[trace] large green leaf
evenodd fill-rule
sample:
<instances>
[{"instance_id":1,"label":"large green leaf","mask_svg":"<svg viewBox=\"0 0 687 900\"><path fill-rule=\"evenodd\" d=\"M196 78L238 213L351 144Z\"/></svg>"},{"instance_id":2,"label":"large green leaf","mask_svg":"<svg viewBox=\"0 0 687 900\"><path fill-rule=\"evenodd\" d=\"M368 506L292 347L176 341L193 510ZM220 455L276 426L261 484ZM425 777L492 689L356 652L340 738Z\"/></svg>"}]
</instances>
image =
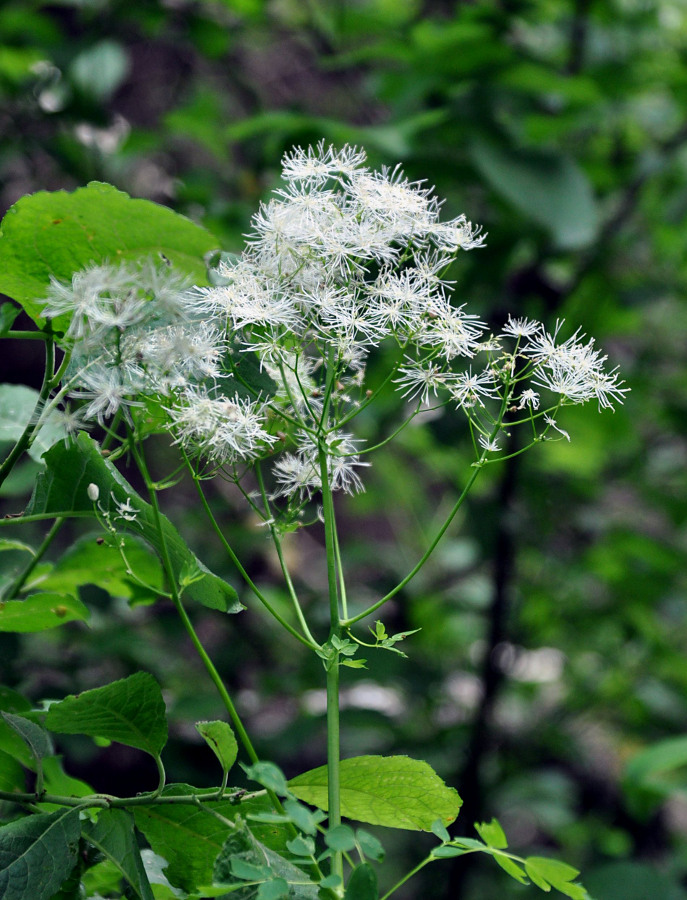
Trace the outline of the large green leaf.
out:
<instances>
[{"instance_id":1,"label":"large green leaf","mask_svg":"<svg viewBox=\"0 0 687 900\"><path fill-rule=\"evenodd\" d=\"M158 530L152 507L139 496L121 475L111 462L103 458L95 441L82 432L74 442L55 444L45 455L46 470L39 474L26 514L47 514L56 516L94 515L94 505L87 492L89 484L94 483L99 489L99 508L102 515L108 515L118 529L132 531L147 541L162 556L163 537L175 577L179 582L185 573L195 571L200 576L185 589L184 595L208 607L226 612L237 612L243 608L234 589L204 566L189 549L186 543L166 517L161 516L162 538ZM127 505L126 519L119 515L119 508Z\"/></svg>"},{"instance_id":2,"label":"large green leaf","mask_svg":"<svg viewBox=\"0 0 687 900\"><path fill-rule=\"evenodd\" d=\"M589 181L583 172L570 157L547 151L527 149L518 149L476 139L471 148L474 163L493 188L533 221L548 230L558 248L569 250L588 246L595 238L600 220Z\"/></svg>"},{"instance_id":3,"label":"large green leaf","mask_svg":"<svg viewBox=\"0 0 687 900\"><path fill-rule=\"evenodd\" d=\"M104 738L143 750L155 757L159 756L167 740L167 724L164 700L158 683L149 673L140 672L102 687L69 696L60 702L51 705L45 721L46 727L57 733L82 734Z\"/></svg>"},{"instance_id":4,"label":"large green leaf","mask_svg":"<svg viewBox=\"0 0 687 900\"><path fill-rule=\"evenodd\" d=\"M112 596L139 602L156 597L155 589L162 589L164 580L159 558L147 544L133 535L117 536L118 547L111 540L102 540L102 533L83 535L63 554L47 576L40 578L39 586L43 589L61 590L74 593L83 585L94 584L106 591Z\"/></svg>"},{"instance_id":5,"label":"large green leaf","mask_svg":"<svg viewBox=\"0 0 687 900\"><path fill-rule=\"evenodd\" d=\"M75 809L64 809L54 813L30 816L0 827L0 897L4 900L49 900L69 874L76 862L80 832L79 812Z\"/></svg>"},{"instance_id":6,"label":"large green leaf","mask_svg":"<svg viewBox=\"0 0 687 900\"><path fill-rule=\"evenodd\" d=\"M223 820L234 821L238 815L244 818L274 810L266 797L260 797L237 804L226 800L205 802L200 805L162 805L146 807L138 806L133 809L136 827L144 834L153 851L170 862L164 873L174 886L189 891L200 885L209 885L212 881L215 861L230 834L235 830ZM284 851L291 834L283 823L251 823L251 830L255 838L272 851ZM185 784L176 784L165 787L163 796L174 796L194 794L201 795L207 791Z\"/></svg>"},{"instance_id":7,"label":"large green leaf","mask_svg":"<svg viewBox=\"0 0 687 900\"><path fill-rule=\"evenodd\" d=\"M161 253L197 283L205 283L205 268L201 257L217 247L217 241L209 232L181 215L147 200L133 199L109 184L94 182L75 191L41 192L24 197L11 207L3 220L0 235L0 290L20 303L34 320L38 320L51 275L60 280L70 281L74 272L92 263L134 260Z\"/></svg>"},{"instance_id":8,"label":"large green leaf","mask_svg":"<svg viewBox=\"0 0 687 900\"><path fill-rule=\"evenodd\" d=\"M232 829L213 814L206 806L176 805L136 807L134 813L136 826L145 836L152 849L169 862L165 873L171 884L189 891L200 885L211 883L214 863ZM188 793L196 789L185 786L174 786L175 791L167 789L165 793Z\"/></svg>"},{"instance_id":9,"label":"large green leaf","mask_svg":"<svg viewBox=\"0 0 687 900\"><path fill-rule=\"evenodd\" d=\"M340 766L341 800L341 813L348 818L372 824L405 829L431 831L433 823L438 819L449 825L457 816L462 802L457 792L446 785L426 762L402 756L361 756L342 760ZM322 766L291 779L288 784L290 790L298 798L324 810L328 810L327 787L327 766Z\"/></svg>"},{"instance_id":10,"label":"large green leaf","mask_svg":"<svg viewBox=\"0 0 687 900\"><path fill-rule=\"evenodd\" d=\"M0 632L37 632L56 627L74 620L86 621L91 614L81 601L72 595L52 593L38 593L21 600L0 602Z\"/></svg>"},{"instance_id":11,"label":"large green leaf","mask_svg":"<svg viewBox=\"0 0 687 900\"><path fill-rule=\"evenodd\" d=\"M119 869L130 888L140 900L154 900L153 893L142 861L135 834L133 815L122 809L107 809L100 812L96 823L84 823L83 830L85 839L99 850Z\"/></svg>"}]
</instances>

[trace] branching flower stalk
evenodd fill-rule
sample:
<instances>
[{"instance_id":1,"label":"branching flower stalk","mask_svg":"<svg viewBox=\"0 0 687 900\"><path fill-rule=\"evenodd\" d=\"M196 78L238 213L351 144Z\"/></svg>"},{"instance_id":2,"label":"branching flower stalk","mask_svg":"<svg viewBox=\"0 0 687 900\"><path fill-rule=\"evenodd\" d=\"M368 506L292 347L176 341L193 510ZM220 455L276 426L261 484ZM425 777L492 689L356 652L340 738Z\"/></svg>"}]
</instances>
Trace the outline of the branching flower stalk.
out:
<instances>
[{"instance_id":1,"label":"branching flower stalk","mask_svg":"<svg viewBox=\"0 0 687 900\"><path fill-rule=\"evenodd\" d=\"M482 247L485 235L463 216L442 222L441 202L423 182L411 182L399 168L371 170L362 150L348 145L339 150L321 143L316 148L296 149L283 157L283 184L255 215L242 256L223 255L208 287L193 287L168 266L151 262L94 265L75 274L70 284L53 280L43 310L63 345L62 392L52 401L75 403L79 427L94 421L107 428L114 454L120 427L127 429L120 451L129 450L143 475L158 525L162 559L172 600L222 699L252 764L259 760L235 707L191 624L166 548L157 495L140 446L148 433L167 432L191 475L211 527L257 601L294 638L320 657L327 677L327 801L330 830L341 822L339 723L339 667L360 667L365 661L353 658L359 646L388 647L406 635L388 637L381 625L372 646L356 638L352 628L396 596L424 566L456 516L482 468L507 457L500 449L502 438L521 426L531 431L525 449L543 440L570 438L557 419L567 406L595 400L600 410L622 402L627 389L593 342L578 331L565 338L563 321L550 332L538 321L510 318L498 335L452 296L453 284L445 276L459 253ZM334 495L362 492L364 470L420 411L455 410L466 417L476 456L456 502L416 564L381 598L362 610L348 600L342 541L336 527ZM293 622L276 610L242 565L212 511L200 482L216 474L236 483L273 540L292 607ZM317 635L286 564L282 536L319 519L323 523L329 616L328 634ZM358 415L393 388L404 412L389 436L366 448L355 432ZM395 359L376 385L366 386L366 365L381 347L396 346ZM332 847L330 889L342 897L345 849ZM59 385L47 375L40 402L45 404Z\"/></svg>"}]
</instances>

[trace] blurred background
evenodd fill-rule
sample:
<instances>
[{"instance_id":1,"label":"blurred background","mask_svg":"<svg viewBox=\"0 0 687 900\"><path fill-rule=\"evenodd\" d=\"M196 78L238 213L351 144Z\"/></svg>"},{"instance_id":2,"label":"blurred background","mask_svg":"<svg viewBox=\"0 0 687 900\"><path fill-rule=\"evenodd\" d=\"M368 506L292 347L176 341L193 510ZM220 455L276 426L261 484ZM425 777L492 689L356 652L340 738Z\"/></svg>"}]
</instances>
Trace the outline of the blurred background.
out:
<instances>
[{"instance_id":1,"label":"blurred background","mask_svg":"<svg viewBox=\"0 0 687 900\"><path fill-rule=\"evenodd\" d=\"M472 821L499 817L517 853L555 853L583 870L585 884L596 900L687 900L687 25L686 0L476 0L60 0L4 0L0 8L0 212L31 191L68 189L96 179L173 208L210 228L226 251L239 251L253 210L277 183L283 151L320 140L364 145L373 166L402 163L408 175L435 184L447 217L463 213L489 231L488 247L462 257L454 270L456 300L498 327L510 311L593 334L633 389L616 413L574 408L559 420L573 440L546 444L486 471L432 562L382 614L389 632L421 628L404 646L411 659L373 652L366 670L344 676L343 755L403 753L428 760L465 800L457 831L472 835ZM90 629L75 624L39 636L0 636L0 681L34 699L60 697L145 668L161 680L174 726L166 761L169 777L205 786L219 778L191 723L221 715L221 708L170 607L133 607L95 587L81 591L94 612ZM390 589L408 569L455 500L472 456L461 419L446 415L405 431L365 472L366 492L341 507L352 596L357 602ZM236 697L260 752L293 774L325 760L322 667L272 625L246 595L250 610L227 621L206 609L193 610L197 626ZM431 867L398 894L399 900L536 896L485 860L460 859ZM65 740L68 770L111 792L147 789L156 778L138 752ZM286 603L266 540L232 490L220 482L214 499L232 543L276 604ZM164 507L208 565L238 585L238 577L206 531L189 485L163 495ZM326 621L319 533L293 535L287 547L313 619ZM432 843L413 833L386 834L386 887L421 858ZM40 384L43 359L28 342L5 344L2 381ZM370 441L387 432L395 402L389 397L364 424ZM32 473L26 468L2 499L3 511L21 510ZM165 473L169 448L156 444L160 474Z\"/></svg>"}]
</instances>

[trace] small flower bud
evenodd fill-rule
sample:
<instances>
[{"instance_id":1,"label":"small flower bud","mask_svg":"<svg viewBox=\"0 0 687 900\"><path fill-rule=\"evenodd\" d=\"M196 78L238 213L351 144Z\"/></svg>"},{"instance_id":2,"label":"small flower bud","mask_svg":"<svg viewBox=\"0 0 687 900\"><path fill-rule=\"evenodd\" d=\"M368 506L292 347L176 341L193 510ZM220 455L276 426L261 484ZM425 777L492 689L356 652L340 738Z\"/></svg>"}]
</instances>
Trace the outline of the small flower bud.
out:
<instances>
[{"instance_id":1,"label":"small flower bud","mask_svg":"<svg viewBox=\"0 0 687 900\"><path fill-rule=\"evenodd\" d=\"M94 483L90 483L87 488L87 493L88 497L91 501L96 502L99 498L99 487Z\"/></svg>"}]
</instances>

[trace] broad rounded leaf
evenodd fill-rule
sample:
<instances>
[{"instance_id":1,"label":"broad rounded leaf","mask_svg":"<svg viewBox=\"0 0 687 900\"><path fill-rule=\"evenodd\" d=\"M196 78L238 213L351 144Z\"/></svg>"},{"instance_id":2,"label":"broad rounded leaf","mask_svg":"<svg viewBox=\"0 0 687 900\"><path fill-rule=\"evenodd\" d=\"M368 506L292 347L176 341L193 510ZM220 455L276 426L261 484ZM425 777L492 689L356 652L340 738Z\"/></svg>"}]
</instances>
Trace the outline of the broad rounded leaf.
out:
<instances>
[{"instance_id":1,"label":"broad rounded leaf","mask_svg":"<svg viewBox=\"0 0 687 900\"><path fill-rule=\"evenodd\" d=\"M20 633L41 631L53 628L75 620L86 621L90 615L89 611L79 599L71 595L52 593L40 593L29 596L24 600L0 602L0 632L13 632Z\"/></svg>"},{"instance_id":2,"label":"broad rounded leaf","mask_svg":"<svg viewBox=\"0 0 687 900\"><path fill-rule=\"evenodd\" d=\"M35 321L40 319L43 299L52 275L59 280L70 281L74 272L94 263L134 260L161 253L197 283L206 283L203 254L217 248L217 240L203 228L184 217L150 201L132 198L108 184L92 181L88 186L74 191L39 192L22 198L6 213L0 234L0 291L15 299Z\"/></svg>"},{"instance_id":3,"label":"broad rounded leaf","mask_svg":"<svg viewBox=\"0 0 687 900\"><path fill-rule=\"evenodd\" d=\"M167 726L164 701L157 681L148 673L140 672L102 687L70 696L50 707L45 722L47 728L58 733L81 734L103 738L143 750L155 757L159 756L167 740Z\"/></svg>"},{"instance_id":4,"label":"broad rounded leaf","mask_svg":"<svg viewBox=\"0 0 687 900\"><path fill-rule=\"evenodd\" d=\"M60 887L76 862L80 832L79 812L75 809L63 809L54 813L29 816L0 827L0 896L5 900L49 900Z\"/></svg>"},{"instance_id":5,"label":"broad rounded leaf","mask_svg":"<svg viewBox=\"0 0 687 900\"><path fill-rule=\"evenodd\" d=\"M431 831L433 823L438 819L448 825L456 819L462 802L457 792L445 784L426 762L402 756L362 756L342 760L340 766L341 800L341 814L348 818L372 824L412 830ZM327 767L323 766L297 776L289 782L289 789L298 798L324 810L328 810L327 785Z\"/></svg>"}]
</instances>

